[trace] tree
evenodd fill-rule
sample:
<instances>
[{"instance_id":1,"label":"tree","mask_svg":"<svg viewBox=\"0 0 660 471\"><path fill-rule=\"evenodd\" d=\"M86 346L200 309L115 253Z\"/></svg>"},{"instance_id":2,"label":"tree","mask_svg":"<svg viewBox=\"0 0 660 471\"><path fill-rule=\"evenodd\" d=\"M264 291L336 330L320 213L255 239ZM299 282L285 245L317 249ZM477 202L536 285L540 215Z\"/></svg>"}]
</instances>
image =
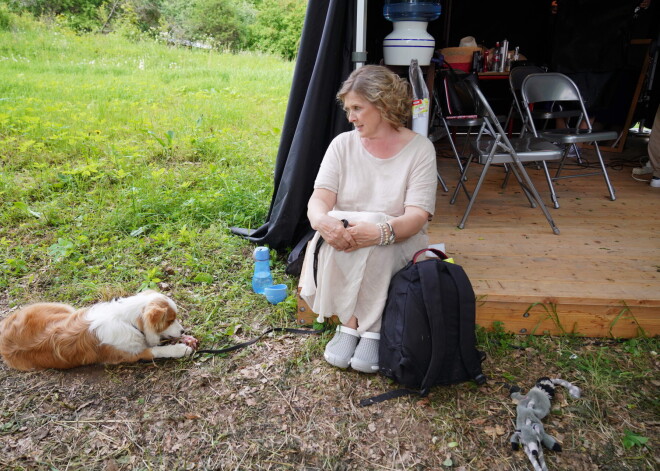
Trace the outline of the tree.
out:
<instances>
[{"instance_id":1,"label":"tree","mask_svg":"<svg viewBox=\"0 0 660 471\"><path fill-rule=\"evenodd\" d=\"M287 59L294 59L298 49L307 6L307 0L272 0L259 3L255 22L250 27L250 48L280 55Z\"/></svg>"}]
</instances>

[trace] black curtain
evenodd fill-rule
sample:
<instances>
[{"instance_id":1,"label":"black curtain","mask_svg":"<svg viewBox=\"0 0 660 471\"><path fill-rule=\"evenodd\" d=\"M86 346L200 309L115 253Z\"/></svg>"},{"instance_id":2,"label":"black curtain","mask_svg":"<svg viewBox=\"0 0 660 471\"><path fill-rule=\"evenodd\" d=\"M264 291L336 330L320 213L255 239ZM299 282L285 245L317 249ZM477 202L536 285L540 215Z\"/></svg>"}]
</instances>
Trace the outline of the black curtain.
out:
<instances>
[{"instance_id":1,"label":"black curtain","mask_svg":"<svg viewBox=\"0 0 660 471\"><path fill-rule=\"evenodd\" d=\"M353 68L351 57L355 41L355 2L343 0L309 0L286 113L274 172L274 190L266 223L252 232L242 229L233 228L234 232L245 236L253 242L278 250L284 250L293 246L311 230L306 214L306 206L313 189L314 180L327 147L333 138L350 127L341 108L337 103L336 93Z\"/></svg>"},{"instance_id":2,"label":"black curtain","mask_svg":"<svg viewBox=\"0 0 660 471\"><path fill-rule=\"evenodd\" d=\"M340 133L352 129L336 99L336 94L343 82L354 68L352 53L355 46L356 0L309 0L277 157L274 176L274 190L267 220L263 225L254 231L232 227L233 232L247 237L251 241L281 251L291 248L312 231L306 216L307 202L313 191L313 184L325 152L332 139ZM367 31L366 46L368 63L381 63L383 55L382 48L383 38L392 31L392 23L383 18L383 1L369 0L367 4ZM431 22L428 29L430 34L439 37L440 22Z\"/></svg>"},{"instance_id":3,"label":"black curtain","mask_svg":"<svg viewBox=\"0 0 660 471\"><path fill-rule=\"evenodd\" d=\"M351 128L336 98L336 94L343 82L354 68L352 55L355 45L357 1L353 0L309 0L275 167L274 178L274 190L267 220L262 226L253 231L241 228L232 228L232 232L246 237L252 242L282 251L292 248L312 231L306 216L307 202L313 191L313 183L328 145L335 136ZM381 63L383 56L382 46L383 38L392 31L392 23L383 17L383 0L369 0L367 4L367 31L366 46L368 63ZM442 48L442 31L448 28L448 20L430 22L426 30L436 38L436 45ZM451 0L445 0L443 4L443 14L451 10Z\"/></svg>"}]
</instances>

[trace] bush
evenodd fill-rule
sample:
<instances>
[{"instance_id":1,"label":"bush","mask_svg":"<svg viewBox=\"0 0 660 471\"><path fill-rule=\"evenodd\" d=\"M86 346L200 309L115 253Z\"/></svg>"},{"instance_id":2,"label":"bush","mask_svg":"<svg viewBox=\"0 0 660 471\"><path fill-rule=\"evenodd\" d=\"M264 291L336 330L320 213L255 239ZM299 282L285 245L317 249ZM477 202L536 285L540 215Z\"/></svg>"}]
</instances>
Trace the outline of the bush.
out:
<instances>
[{"instance_id":1,"label":"bush","mask_svg":"<svg viewBox=\"0 0 660 471\"><path fill-rule=\"evenodd\" d=\"M209 40L231 50L238 50L245 47L248 33L248 24L254 21L255 14L253 5L244 1L240 2L233 0L166 0L162 6L162 12L168 24L171 34L179 39L192 40Z\"/></svg>"},{"instance_id":2,"label":"bush","mask_svg":"<svg viewBox=\"0 0 660 471\"><path fill-rule=\"evenodd\" d=\"M301 33L306 12L307 0L275 0L261 3L255 21L250 27L250 48L279 55L288 60L294 59L298 51Z\"/></svg>"},{"instance_id":3,"label":"bush","mask_svg":"<svg viewBox=\"0 0 660 471\"><path fill-rule=\"evenodd\" d=\"M28 12L38 18L55 18L58 23L79 32L115 32L132 39L143 39L145 35L152 36L163 26L167 26L171 37L178 40L189 41L202 40L233 51L248 49L274 54L290 60L296 57L308 0L126 0L118 2L114 0L0 0L14 12ZM8 28L8 18L5 13L0 19L0 28Z\"/></svg>"},{"instance_id":4,"label":"bush","mask_svg":"<svg viewBox=\"0 0 660 471\"><path fill-rule=\"evenodd\" d=\"M98 10L108 0L8 0L8 4L13 11L27 11L37 18L44 17L61 17L65 20L62 22L69 27L77 31L92 31L100 27L99 21Z\"/></svg>"},{"instance_id":5,"label":"bush","mask_svg":"<svg viewBox=\"0 0 660 471\"><path fill-rule=\"evenodd\" d=\"M7 9L4 5L0 5L0 31L7 31L11 28L12 24L12 20L11 19L10 14Z\"/></svg>"}]
</instances>

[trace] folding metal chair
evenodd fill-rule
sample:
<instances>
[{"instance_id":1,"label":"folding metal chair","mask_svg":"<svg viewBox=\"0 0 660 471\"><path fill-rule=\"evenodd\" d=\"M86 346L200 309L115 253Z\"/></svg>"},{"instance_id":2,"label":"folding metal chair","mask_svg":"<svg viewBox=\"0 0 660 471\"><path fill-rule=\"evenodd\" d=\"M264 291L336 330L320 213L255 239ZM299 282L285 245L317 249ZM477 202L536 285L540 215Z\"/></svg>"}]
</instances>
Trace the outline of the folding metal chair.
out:
<instances>
[{"instance_id":1,"label":"folding metal chair","mask_svg":"<svg viewBox=\"0 0 660 471\"><path fill-rule=\"evenodd\" d=\"M483 126L488 130L490 135L480 132L476 138L471 143L472 151L462 171L450 202L454 205L461 187L469 198L466 210L458 227L463 229L486 175L492 164L506 164L516 178L529 202L531 207L539 206L554 233L559 235L559 231L523 165L526 162L540 162L544 169L548 185L552 188L552 184L545 161L552 160L559 160L562 154L561 149L548 141L540 138L531 136L519 138L509 138L476 82L470 81L469 83L473 90L483 112ZM471 196L465 185L465 178L471 163L475 159L484 166Z\"/></svg>"},{"instance_id":2,"label":"folding metal chair","mask_svg":"<svg viewBox=\"0 0 660 471\"><path fill-rule=\"evenodd\" d=\"M525 77L533 73L543 73L544 71L541 67L532 65L528 66L521 66L511 69L509 76L509 85L512 96L512 100L504 128L508 130L516 116L521 120L521 126L520 135L524 135L525 131L525 122L528 118L526 113L522 109L521 105L522 101L520 97L520 88Z\"/></svg>"},{"instance_id":3,"label":"folding metal chair","mask_svg":"<svg viewBox=\"0 0 660 471\"><path fill-rule=\"evenodd\" d=\"M435 85L433 93L434 107L434 119L440 122L444 130L460 171L463 172L463 161L468 159L466 155L470 140L474 129L480 129L484 122L477 104L470 93L460 93L455 88L455 80L460 80L466 76L465 72L443 69L440 73ZM465 139L462 151L458 150L455 140L457 128L465 131Z\"/></svg>"},{"instance_id":4,"label":"folding metal chair","mask_svg":"<svg viewBox=\"0 0 660 471\"><path fill-rule=\"evenodd\" d=\"M512 68L509 75L509 84L512 96L512 102L507 119L507 128L516 113L522 123L520 135L524 135L526 131L531 130L527 128L528 114L523 109L521 94L522 83L528 75L546 73L544 69L538 66L531 65ZM567 119L579 117L581 113L579 109L565 109L561 102L550 102L534 108L530 110L533 119L537 122L542 121L544 130L551 120L560 119Z\"/></svg>"},{"instance_id":5,"label":"folding metal chair","mask_svg":"<svg viewBox=\"0 0 660 471\"><path fill-rule=\"evenodd\" d=\"M578 88L570 78L560 73L529 74L523 81L521 89L521 95L523 102L523 108L527 114L529 125L535 137L540 137L557 144L562 144L566 146L555 175L551 180L556 181L562 179L586 176L603 175L612 202L616 199L614 190L612 186L597 141L615 140L618 135L615 131L594 131ZM558 129L544 129L540 130L535 126L529 106L541 102L576 102L579 113L574 126ZM567 175L560 175L571 147L578 143L593 143L594 149L599 162L600 171ZM559 207L554 187L550 186L552 199L555 209ZM580 128L583 123L587 129Z\"/></svg>"}]
</instances>

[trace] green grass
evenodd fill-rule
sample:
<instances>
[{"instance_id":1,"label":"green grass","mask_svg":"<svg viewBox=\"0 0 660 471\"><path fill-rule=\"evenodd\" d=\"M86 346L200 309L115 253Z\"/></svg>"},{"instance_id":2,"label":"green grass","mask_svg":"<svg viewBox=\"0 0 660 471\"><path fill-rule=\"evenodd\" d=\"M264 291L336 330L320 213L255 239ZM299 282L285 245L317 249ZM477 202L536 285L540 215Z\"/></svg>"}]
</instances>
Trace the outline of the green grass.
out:
<instances>
[{"instance_id":1,"label":"green grass","mask_svg":"<svg viewBox=\"0 0 660 471\"><path fill-rule=\"evenodd\" d=\"M249 312L252 322L283 321L282 309L272 309L260 296L250 295L252 245L229 233L232 226L255 228L265 221L273 186L273 170L294 64L267 55L222 53L169 47L155 42L132 42L117 35L76 35L67 30L2 13L11 22L0 30L0 288L6 291L11 305L41 299L86 303L115 292L130 293L148 287L167 287L188 309L200 336L215 339L215 331L240 323L234 319ZM292 283L283 273L283 264L276 260L275 271L277 280ZM244 330L251 322L242 321Z\"/></svg>"}]
</instances>

